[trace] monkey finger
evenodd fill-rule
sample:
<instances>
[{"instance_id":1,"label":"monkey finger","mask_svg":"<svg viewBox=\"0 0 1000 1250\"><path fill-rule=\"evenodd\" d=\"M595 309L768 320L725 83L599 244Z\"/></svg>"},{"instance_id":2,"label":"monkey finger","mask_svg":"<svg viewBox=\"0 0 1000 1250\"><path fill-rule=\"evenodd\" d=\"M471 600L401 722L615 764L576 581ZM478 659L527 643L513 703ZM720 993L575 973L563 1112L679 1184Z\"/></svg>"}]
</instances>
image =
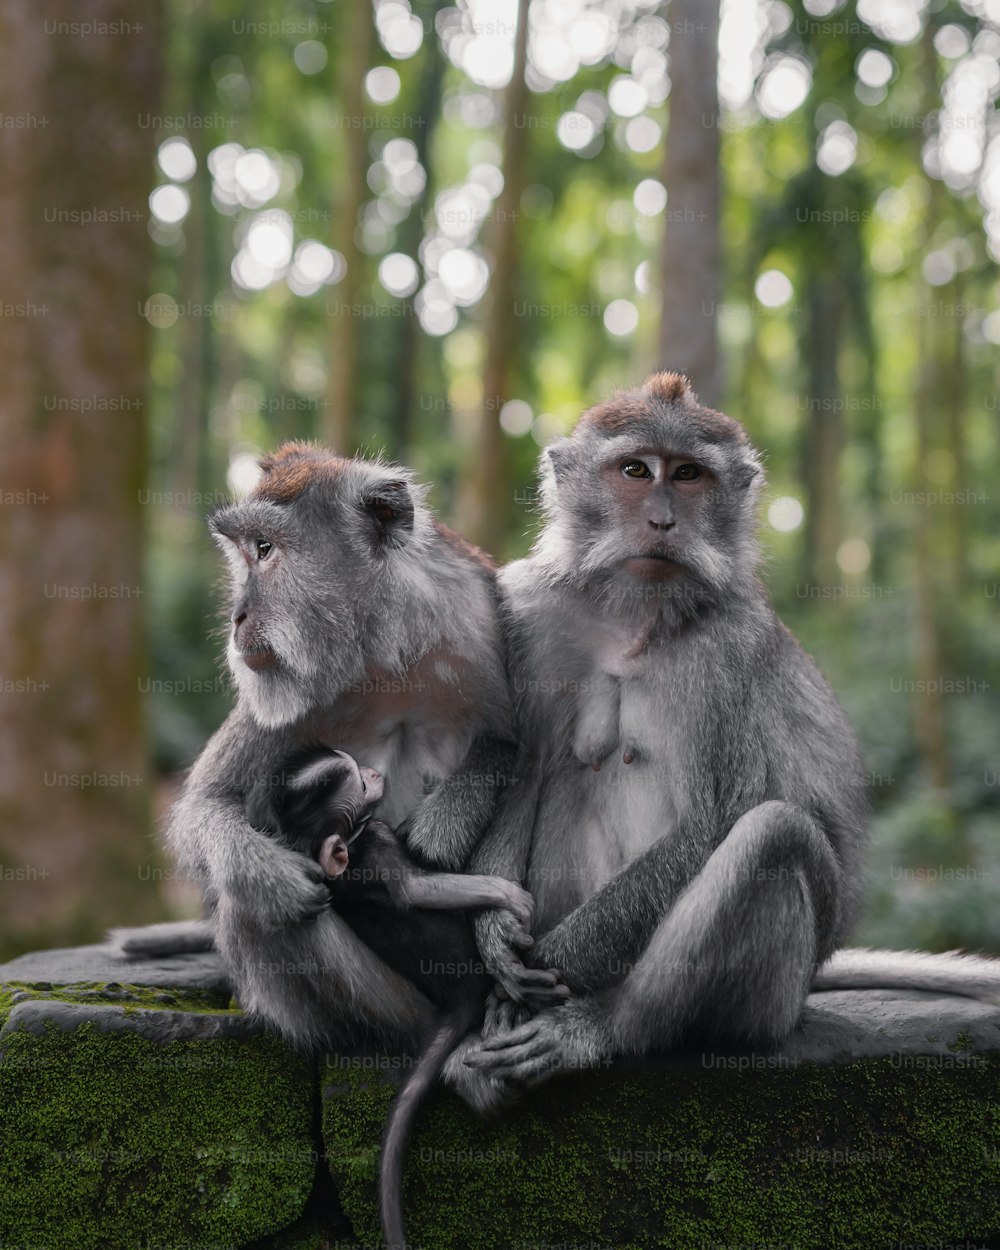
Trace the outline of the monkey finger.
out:
<instances>
[{"instance_id":1,"label":"monkey finger","mask_svg":"<svg viewBox=\"0 0 1000 1250\"><path fill-rule=\"evenodd\" d=\"M529 969L518 969L504 983L504 987L509 997L518 1003L527 1004L537 997L544 1001L549 993L559 985L558 980L553 978L548 974Z\"/></svg>"},{"instance_id":2,"label":"monkey finger","mask_svg":"<svg viewBox=\"0 0 1000 1250\"><path fill-rule=\"evenodd\" d=\"M485 1045L480 1052L474 1052L465 1059L466 1065L483 1070L491 1070L500 1069L505 1071L505 1075L514 1079L520 1079L520 1072L509 1072L514 1068L521 1070L528 1061L535 1061L538 1068L544 1067L553 1054L551 1040L546 1036L532 1038L520 1044L508 1046L502 1049L496 1048L488 1049Z\"/></svg>"},{"instance_id":3,"label":"monkey finger","mask_svg":"<svg viewBox=\"0 0 1000 1250\"><path fill-rule=\"evenodd\" d=\"M501 1049L527 1041L538 1034L540 1027L538 1020L534 1019L508 1032L481 1042L481 1049L488 1050Z\"/></svg>"},{"instance_id":4,"label":"monkey finger","mask_svg":"<svg viewBox=\"0 0 1000 1250\"><path fill-rule=\"evenodd\" d=\"M512 970L514 976L523 986L543 986L550 987L559 984L559 976L557 972L544 969L536 969L521 965Z\"/></svg>"},{"instance_id":5,"label":"monkey finger","mask_svg":"<svg viewBox=\"0 0 1000 1250\"><path fill-rule=\"evenodd\" d=\"M509 928L508 937L511 945L516 948L527 950L534 946L534 939L523 925L513 919Z\"/></svg>"},{"instance_id":6,"label":"monkey finger","mask_svg":"<svg viewBox=\"0 0 1000 1250\"><path fill-rule=\"evenodd\" d=\"M522 1003L538 1010L560 1005L568 1001L572 996L572 991L566 986L562 984L557 985L536 987L524 993Z\"/></svg>"},{"instance_id":7,"label":"monkey finger","mask_svg":"<svg viewBox=\"0 0 1000 1250\"><path fill-rule=\"evenodd\" d=\"M511 900L508 909L521 930L527 933L532 922L532 909L515 900Z\"/></svg>"}]
</instances>

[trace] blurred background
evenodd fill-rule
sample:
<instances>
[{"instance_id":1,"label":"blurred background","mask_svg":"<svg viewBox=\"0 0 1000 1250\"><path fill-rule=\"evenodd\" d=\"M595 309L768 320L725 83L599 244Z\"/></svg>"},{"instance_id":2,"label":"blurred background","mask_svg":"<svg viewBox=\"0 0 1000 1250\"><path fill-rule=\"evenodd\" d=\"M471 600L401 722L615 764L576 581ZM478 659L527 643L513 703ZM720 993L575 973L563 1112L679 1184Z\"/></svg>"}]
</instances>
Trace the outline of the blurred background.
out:
<instances>
[{"instance_id":1,"label":"blurred background","mask_svg":"<svg viewBox=\"0 0 1000 1250\"><path fill-rule=\"evenodd\" d=\"M297 0L249 5L231 0L6 0L0 22L0 954L98 937L105 925L193 911L194 901L157 849L155 830L183 772L232 703L221 655L218 570L202 517L216 502L253 484L258 453L292 437L408 460L430 482L439 514L503 560L527 551L537 524L534 469L539 449L590 404L662 365L688 371L701 398L741 419L766 457L770 483L761 515L768 583L779 611L827 673L863 739L875 816L864 942L1000 950L1000 556L998 352L1000 341L1000 0L587 0Z\"/></svg>"}]
</instances>

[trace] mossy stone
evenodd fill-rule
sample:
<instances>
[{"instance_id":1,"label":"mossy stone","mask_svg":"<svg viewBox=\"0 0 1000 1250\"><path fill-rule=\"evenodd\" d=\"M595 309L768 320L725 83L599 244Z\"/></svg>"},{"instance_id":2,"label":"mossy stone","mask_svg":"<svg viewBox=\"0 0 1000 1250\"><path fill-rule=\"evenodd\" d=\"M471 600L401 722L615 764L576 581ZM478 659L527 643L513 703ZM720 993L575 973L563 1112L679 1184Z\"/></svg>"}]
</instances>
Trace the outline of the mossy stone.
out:
<instances>
[{"instance_id":1,"label":"mossy stone","mask_svg":"<svg viewBox=\"0 0 1000 1250\"><path fill-rule=\"evenodd\" d=\"M62 1024L33 1020L32 1031L12 1025L0 1038L0 1244L56 1250L133 1250L142 1246L187 1250L240 1246L288 1226L302 1214L313 1183L317 1157L313 1139L314 1074L280 1042L264 1035L161 1042L125 1028L107 1032L88 1016L100 986L56 986L51 990L7 985L5 1016L15 995L27 993L34 1015L43 1014L46 997ZM121 985L106 996L118 1013L150 1016L158 991L127 985L135 997L122 1008ZM228 1014L216 995L178 992L186 1012L210 1011L214 1020ZM67 1005L82 1002L78 1027L66 1027Z\"/></svg>"}]
</instances>

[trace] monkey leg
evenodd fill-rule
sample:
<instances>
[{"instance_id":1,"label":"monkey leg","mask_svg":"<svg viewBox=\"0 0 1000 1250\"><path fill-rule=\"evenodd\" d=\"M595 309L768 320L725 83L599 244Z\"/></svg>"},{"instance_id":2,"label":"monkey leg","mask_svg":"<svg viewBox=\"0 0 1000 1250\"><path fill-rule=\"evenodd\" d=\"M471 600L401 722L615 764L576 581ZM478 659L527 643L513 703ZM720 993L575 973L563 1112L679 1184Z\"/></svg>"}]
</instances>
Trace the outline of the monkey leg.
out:
<instances>
[{"instance_id":1,"label":"monkey leg","mask_svg":"<svg viewBox=\"0 0 1000 1250\"><path fill-rule=\"evenodd\" d=\"M374 1043L405 1050L424 1035L434 1015L428 1002L412 984L384 964L331 909L311 923L276 931L261 931L245 916L219 915L217 940L221 954L232 971L240 1003L248 1013L261 1019L299 1047L347 1046Z\"/></svg>"},{"instance_id":2,"label":"monkey leg","mask_svg":"<svg viewBox=\"0 0 1000 1250\"><path fill-rule=\"evenodd\" d=\"M541 1013L516 1030L485 1040L464 1059L469 1066L520 1084L535 1084L559 1070L592 1067L617 1057L667 1050L690 1038L766 1047L779 1043L797 1024L817 963L828 954L835 937L839 868L828 842L814 820L804 810L783 802L765 802L739 819L660 923L639 960L616 987Z\"/></svg>"}]
</instances>

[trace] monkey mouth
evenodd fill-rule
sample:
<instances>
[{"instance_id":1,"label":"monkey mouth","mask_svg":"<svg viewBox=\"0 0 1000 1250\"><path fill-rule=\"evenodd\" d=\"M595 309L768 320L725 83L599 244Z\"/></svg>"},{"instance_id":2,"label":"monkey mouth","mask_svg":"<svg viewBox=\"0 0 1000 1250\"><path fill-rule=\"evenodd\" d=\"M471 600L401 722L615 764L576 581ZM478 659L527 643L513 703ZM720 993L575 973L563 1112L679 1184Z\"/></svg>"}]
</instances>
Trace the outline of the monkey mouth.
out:
<instances>
[{"instance_id":1,"label":"monkey mouth","mask_svg":"<svg viewBox=\"0 0 1000 1250\"><path fill-rule=\"evenodd\" d=\"M626 558L622 563L622 568L632 575L648 579L661 579L676 576L685 571L685 566L669 553L657 550Z\"/></svg>"},{"instance_id":2,"label":"monkey mouth","mask_svg":"<svg viewBox=\"0 0 1000 1250\"><path fill-rule=\"evenodd\" d=\"M274 650L266 646L237 651L239 657L247 667L256 672L273 668L278 665L278 658Z\"/></svg>"}]
</instances>

